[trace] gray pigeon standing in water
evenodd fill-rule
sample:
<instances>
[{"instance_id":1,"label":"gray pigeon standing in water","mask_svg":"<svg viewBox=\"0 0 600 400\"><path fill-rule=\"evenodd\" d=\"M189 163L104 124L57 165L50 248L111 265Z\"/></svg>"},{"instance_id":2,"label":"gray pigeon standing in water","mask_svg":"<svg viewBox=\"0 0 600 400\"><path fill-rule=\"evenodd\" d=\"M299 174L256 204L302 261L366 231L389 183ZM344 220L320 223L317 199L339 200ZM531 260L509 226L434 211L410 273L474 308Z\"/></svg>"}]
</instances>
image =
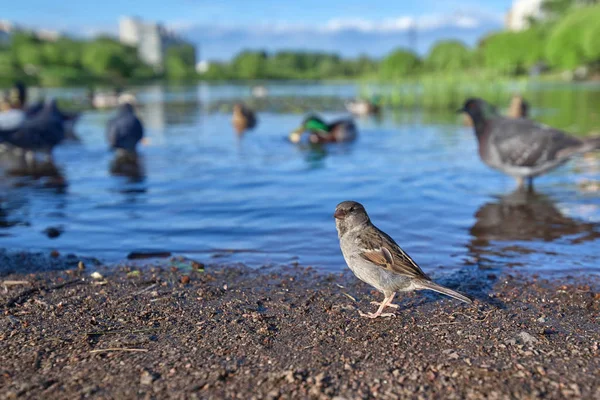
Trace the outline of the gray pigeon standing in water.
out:
<instances>
[{"instance_id":1,"label":"gray pigeon standing in water","mask_svg":"<svg viewBox=\"0 0 600 400\"><path fill-rule=\"evenodd\" d=\"M35 152L42 152L46 154L49 162L53 162L52 149L64 139L65 134L62 116L58 110L55 99L51 99L46 101L40 111L31 117L25 120L20 126L10 130L0 131L0 142L6 143L24 151L27 163L29 164L34 161Z\"/></svg>"},{"instance_id":2,"label":"gray pigeon standing in water","mask_svg":"<svg viewBox=\"0 0 600 400\"><path fill-rule=\"evenodd\" d=\"M136 115L133 105L129 103L123 103L120 107L116 116L108 122L107 131L107 139L112 150L115 150L119 153L124 152L131 155L137 154L136 147L139 141L143 138L144 132L142 124Z\"/></svg>"},{"instance_id":3,"label":"gray pigeon standing in water","mask_svg":"<svg viewBox=\"0 0 600 400\"><path fill-rule=\"evenodd\" d=\"M115 117L109 121L107 128L107 139L110 145L111 150L115 150L116 154L110 164L109 168L112 174L132 177L137 178L143 176L143 169L136 149L138 142L144 137L143 126L136 114L132 104L133 100L128 100L121 105Z\"/></svg>"},{"instance_id":4,"label":"gray pigeon standing in water","mask_svg":"<svg viewBox=\"0 0 600 400\"><path fill-rule=\"evenodd\" d=\"M524 187L526 180L530 189L533 185L533 178L541 175L563 164L573 157L588 152L600 149L600 137L578 138L556 129L525 118L514 119L500 116L494 108L482 99L473 98L467 100L462 108L457 111L467 113L472 119L482 161L489 166L515 178L518 183L519 187Z\"/></svg>"}]
</instances>

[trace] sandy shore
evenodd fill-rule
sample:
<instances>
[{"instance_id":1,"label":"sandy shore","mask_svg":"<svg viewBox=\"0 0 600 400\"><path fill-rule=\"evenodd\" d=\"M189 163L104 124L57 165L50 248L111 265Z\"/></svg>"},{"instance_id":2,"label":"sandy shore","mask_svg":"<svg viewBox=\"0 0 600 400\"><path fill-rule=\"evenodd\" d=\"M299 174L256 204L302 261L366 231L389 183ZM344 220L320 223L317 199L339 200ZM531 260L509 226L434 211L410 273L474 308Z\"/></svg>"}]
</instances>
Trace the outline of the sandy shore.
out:
<instances>
[{"instance_id":1,"label":"sandy shore","mask_svg":"<svg viewBox=\"0 0 600 400\"><path fill-rule=\"evenodd\" d=\"M371 310L369 302L382 297L347 273L330 275L302 267L254 270L239 266L203 265L176 259L165 261L160 266L97 268L102 277L91 278L91 263L79 270L77 258L22 257L23 264L49 262L54 271L14 274L6 265L14 256L0 255L4 264L0 288L0 398L63 399L86 398L117 399L144 398L348 398L444 398L600 398L600 283L597 278L544 280L528 277L469 273L440 281L478 299L471 307L433 294L419 293L399 297L397 318L370 320L359 317L356 309Z\"/></svg>"}]
</instances>

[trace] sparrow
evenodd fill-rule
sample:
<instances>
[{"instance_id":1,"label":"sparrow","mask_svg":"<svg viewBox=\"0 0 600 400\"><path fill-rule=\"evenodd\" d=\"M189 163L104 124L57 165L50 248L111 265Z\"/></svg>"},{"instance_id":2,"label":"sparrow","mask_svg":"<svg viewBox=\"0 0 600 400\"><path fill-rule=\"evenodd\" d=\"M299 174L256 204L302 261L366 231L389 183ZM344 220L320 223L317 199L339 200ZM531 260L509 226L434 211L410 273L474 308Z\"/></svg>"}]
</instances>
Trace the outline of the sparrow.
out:
<instances>
[{"instance_id":1,"label":"sparrow","mask_svg":"<svg viewBox=\"0 0 600 400\"><path fill-rule=\"evenodd\" d=\"M388 235L373 225L363 205L354 201L344 201L337 205L334 216L342 253L347 264L357 278L381 291L385 297L381 303L371 302L380 306L375 313L365 313L359 311L360 315L367 318L388 317L396 315L392 313L382 313L386 307L398 308L392 302L397 292L404 292L427 289L441 293L467 303L473 303L470 299L463 295L433 282L421 269L411 257Z\"/></svg>"}]
</instances>

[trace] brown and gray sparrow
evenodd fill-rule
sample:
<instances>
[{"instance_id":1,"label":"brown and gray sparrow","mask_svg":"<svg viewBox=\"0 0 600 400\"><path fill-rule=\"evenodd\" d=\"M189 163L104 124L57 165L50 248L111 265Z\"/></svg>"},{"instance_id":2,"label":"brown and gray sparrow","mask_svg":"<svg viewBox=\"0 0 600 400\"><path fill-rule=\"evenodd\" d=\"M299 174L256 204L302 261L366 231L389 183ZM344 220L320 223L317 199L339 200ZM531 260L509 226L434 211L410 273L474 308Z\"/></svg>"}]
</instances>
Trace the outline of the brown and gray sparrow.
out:
<instances>
[{"instance_id":1,"label":"brown and gray sparrow","mask_svg":"<svg viewBox=\"0 0 600 400\"><path fill-rule=\"evenodd\" d=\"M383 313L385 307L399 307L391 303L396 293L427 289L444 294L466 303L472 303L470 299L461 294L432 282L409 255L403 251L393 239L373 225L364 207L360 203L352 201L345 201L337 205L334 215L342 252L346 262L357 278L381 291L385 297L381 303L373 303L380 306L375 313L364 313L359 311L361 316L371 318L393 316L393 313Z\"/></svg>"}]
</instances>

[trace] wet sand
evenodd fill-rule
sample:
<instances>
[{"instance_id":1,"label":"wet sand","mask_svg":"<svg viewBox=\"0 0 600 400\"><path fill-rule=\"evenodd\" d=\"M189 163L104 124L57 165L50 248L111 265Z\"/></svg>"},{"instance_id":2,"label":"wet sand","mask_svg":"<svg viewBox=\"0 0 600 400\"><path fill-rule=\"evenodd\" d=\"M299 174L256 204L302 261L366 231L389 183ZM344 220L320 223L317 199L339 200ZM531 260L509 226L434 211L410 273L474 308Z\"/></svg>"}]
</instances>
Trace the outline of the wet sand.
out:
<instances>
[{"instance_id":1,"label":"wet sand","mask_svg":"<svg viewBox=\"0 0 600 400\"><path fill-rule=\"evenodd\" d=\"M473 306L424 292L400 296L396 318L370 320L359 317L357 310L375 309L369 302L382 297L348 273L326 274L304 267L250 269L243 266L203 265L180 259L138 262L138 266L119 266L110 270L86 260L86 269L79 269L77 258L0 254L3 272L0 294L0 398L62 399L199 398L348 398L496 399L513 398L600 398L600 281L597 277L544 280L530 276L498 275L474 271L437 281L477 298ZM51 266L32 273L10 273L10 264L19 262L19 266ZM93 279L91 273L97 270L103 276Z\"/></svg>"}]
</instances>

